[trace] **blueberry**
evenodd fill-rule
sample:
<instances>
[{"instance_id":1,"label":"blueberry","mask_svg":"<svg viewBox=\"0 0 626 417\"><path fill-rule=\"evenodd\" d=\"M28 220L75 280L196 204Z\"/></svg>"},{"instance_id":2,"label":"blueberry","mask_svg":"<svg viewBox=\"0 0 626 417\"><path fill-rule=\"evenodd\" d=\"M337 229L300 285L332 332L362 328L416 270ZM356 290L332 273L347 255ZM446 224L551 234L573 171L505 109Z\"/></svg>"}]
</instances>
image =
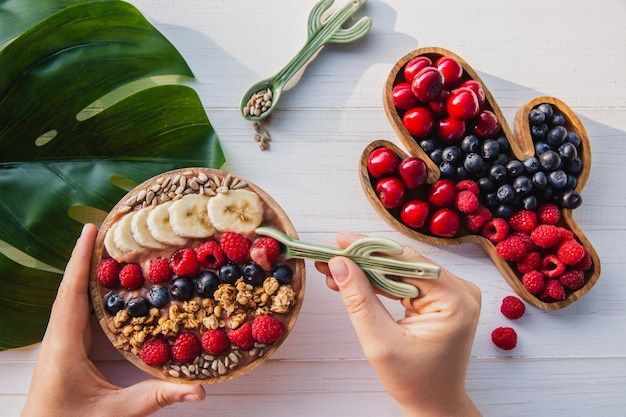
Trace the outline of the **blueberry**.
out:
<instances>
[{"instance_id":1,"label":"blueberry","mask_svg":"<svg viewBox=\"0 0 626 417\"><path fill-rule=\"evenodd\" d=\"M532 178L532 181L535 187L541 189L545 188L548 184L547 177L543 171L538 171L540 172L535 173Z\"/></svg>"},{"instance_id":2,"label":"blueberry","mask_svg":"<svg viewBox=\"0 0 626 417\"><path fill-rule=\"evenodd\" d=\"M565 126L566 122L566 118L565 117L562 113L558 112L554 112L552 117L550 120L551 125L556 126Z\"/></svg>"},{"instance_id":3,"label":"blueberry","mask_svg":"<svg viewBox=\"0 0 626 417\"><path fill-rule=\"evenodd\" d=\"M486 160L493 160L497 158L500 152L499 146L496 140L492 139L487 139L483 142L481 152L482 150L482 157Z\"/></svg>"},{"instance_id":4,"label":"blueberry","mask_svg":"<svg viewBox=\"0 0 626 417\"><path fill-rule=\"evenodd\" d=\"M510 218L513 214L514 210L511 205L505 204L501 204L496 207L494 214L495 217L498 217L506 219Z\"/></svg>"},{"instance_id":5,"label":"blueberry","mask_svg":"<svg viewBox=\"0 0 626 417\"><path fill-rule=\"evenodd\" d=\"M542 200L550 202L554 199L555 194L554 190L550 187L546 187L544 188L539 190L538 195Z\"/></svg>"},{"instance_id":6,"label":"blueberry","mask_svg":"<svg viewBox=\"0 0 626 417\"><path fill-rule=\"evenodd\" d=\"M484 201L485 206L490 209L493 209L499 205L500 203L498 200L496 191L491 193L487 193L485 196Z\"/></svg>"},{"instance_id":7,"label":"blueberry","mask_svg":"<svg viewBox=\"0 0 626 417\"><path fill-rule=\"evenodd\" d=\"M544 140L546 137L549 128L547 124L543 123L543 124L536 126L531 126L531 135L533 139L533 140L537 141L538 140Z\"/></svg>"},{"instance_id":8,"label":"blueberry","mask_svg":"<svg viewBox=\"0 0 626 417\"><path fill-rule=\"evenodd\" d=\"M538 109L532 109L529 113L529 123L532 125L539 125L546 122L546 116L544 112Z\"/></svg>"},{"instance_id":9,"label":"blueberry","mask_svg":"<svg viewBox=\"0 0 626 417\"><path fill-rule=\"evenodd\" d=\"M546 136L546 140L555 150L559 146L564 143L567 137L567 130L562 126L555 126L548 131Z\"/></svg>"},{"instance_id":10,"label":"blueberry","mask_svg":"<svg viewBox=\"0 0 626 417\"><path fill-rule=\"evenodd\" d=\"M538 208L538 204L536 196L532 195L530 196L526 196L523 200L523 208L526 210L535 210Z\"/></svg>"},{"instance_id":11,"label":"blueberry","mask_svg":"<svg viewBox=\"0 0 626 417\"><path fill-rule=\"evenodd\" d=\"M495 183L488 177L482 177L477 180L477 182L481 191L490 192L488 191L493 191L497 188L496 187Z\"/></svg>"},{"instance_id":12,"label":"blueberry","mask_svg":"<svg viewBox=\"0 0 626 417\"><path fill-rule=\"evenodd\" d=\"M559 168L561 164L561 159L559 155L555 151L549 150L539 155L539 159L541 164L546 170L551 171Z\"/></svg>"},{"instance_id":13,"label":"blueberry","mask_svg":"<svg viewBox=\"0 0 626 417\"><path fill-rule=\"evenodd\" d=\"M571 160L577 157L578 155L576 147L570 142L564 142L558 149L559 154L563 159L567 160Z\"/></svg>"},{"instance_id":14,"label":"blueberry","mask_svg":"<svg viewBox=\"0 0 626 417\"><path fill-rule=\"evenodd\" d=\"M452 145L454 146L449 146L443 149L442 154L442 158L443 162L448 162L457 165L461 160L463 153L460 147Z\"/></svg>"},{"instance_id":15,"label":"blueberry","mask_svg":"<svg viewBox=\"0 0 626 417\"><path fill-rule=\"evenodd\" d=\"M499 201L503 203L507 203L512 202L515 197L515 191L512 185L508 184L502 184L498 189L496 193L497 199Z\"/></svg>"},{"instance_id":16,"label":"blueberry","mask_svg":"<svg viewBox=\"0 0 626 417\"><path fill-rule=\"evenodd\" d=\"M500 183L504 181L507 177L507 170L505 166L499 164L495 164L491 166L489 173L489 179L496 183Z\"/></svg>"},{"instance_id":17,"label":"blueberry","mask_svg":"<svg viewBox=\"0 0 626 417\"><path fill-rule=\"evenodd\" d=\"M105 304L105 308L111 315L115 315L124 308L124 301L119 293L112 292L107 294L104 299Z\"/></svg>"},{"instance_id":18,"label":"blueberry","mask_svg":"<svg viewBox=\"0 0 626 417\"><path fill-rule=\"evenodd\" d=\"M478 138L474 135L466 135L461 142L461 148L464 152L469 153L475 153L479 151L480 147L480 143Z\"/></svg>"},{"instance_id":19,"label":"blueberry","mask_svg":"<svg viewBox=\"0 0 626 417\"><path fill-rule=\"evenodd\" d=\"M246 283L254 286L258 286L262 284L266 278L264 270L261 266L254 262L250 261L243 264L242 269L241 267L243 277Z\"/></svg>"},{"instance_id":20,"label":"blueberry","mask_svg":"<svg viewBox=\"0 0 626 417\"><path fill-rule=\"evenodd\" d=\"M535 149L535 154L540 156L542 154L547 151L552 150L552 148L548 143L543 141L538 141L540 142L536 142L534 147Z\"/></svg>"},{"instance_id":21,"label":"blueberry","mask_svg":"<svg viewBox=\"0 0 626 417\"><path fill-rule=\"evenodd\" d=\"M169 300L169 292L167 287L160 286L156 285L158 286L153 286L149 289L147 294L147 298L150 304L155 307L160 308L166 305Z\"/></svg>"},{"instance_id":22,"label":"blueberry","mask_svg":"<svg viewBox=\"0 0 626 417\"><path fill-rule=\"evenodd\" d=\"M581 160L580 157L576 157L570 160L566 160L564 164L564 168L567 173L573 175L578 175L582 170L583 165Z\"/></svg>"},{"instance_id":23,"label":"blueberry","mask_svg":"<svg viewBox=\"0 0 626 417\"><path fill-rule=\"evenodd\" d=\"M567 141L571 143L577 148L579 148L581 145L582 141L580 137L577 133L570 131L568 132Z\"/></svg>"},{"instance_id":24,"label":"blueberry","mask_svg":"<svg viewBox=\"0 0 626 417\"><path fill-rule=\"evenodd\" d=\"M465 180L470 178L470 175L468 171L462 166L460 166L456 168L456 175L459 180Z\"/></svg>"},{"instance_id":25,"label":"blueberry","mask_svg":"<svg viewBox=\"0 0 626 417\"><path fill-rule=\"evenodd\" d=\"M574 209L578 207L582 204L582 197L577 191L573 190L567 190L561 195L560 200L560 205L565 208L570 209Z\"/></svg>"},{"instance_id":26,"label":"blueberry","mask_svg":"<svg viewBox=\"0 0 626 417\"><path fill-rule=\"evenodd\" d=\"M577 177L572 175L568 175L567 183L565 189L574 189L577 185L578 184Z\"/></svg>"},{"instance_id":27,"label":"blueberry","mask_svg":"<svg viewBox=\"0 0 626 417\"><path fill-rule=\"evenodd\" d=\"M233 284L242 276L240 267L234 263L226 263L219 268L218 274L221 281L228 284Z\"/></svg>"},{"instance_id":28,"label":"blueberry","mask_svg":"<svg viewBox=\"0 0 626 417\"><path fill-rule=\"evenodd\" d=\"M530 178L526 176L519 176L514 179L513 184L512 184L516 194L523 196L527 195L533 191L533 184Z\"/></svg>"},{"instance_id":29,"label":"blueberry","mask_svg":"<svg viewBox=\"0 0 626 417\"><path fill-rule=\"evenodd\" d=\"M450 162L449 162L444 161L439 164L439 169L442 176L443 177L448 178L453 177L456 173L456 167Z\"/></svg>"},{"instance_id":30,"label":"blueberry","mask_svg":"<svg viewBox=\"0 0 626 417\"><path fill-rule=\"evenodd\" d=\"M442 154L443 150L440 148L436 148L436 149L432 151L429 155L430 159L436 164L438 165L439 164L443 161Z\"/></svg>"},{"instance_id":31,"label":"blueberry","mask_svg":"<svg viewBox=\"0 0 626 417\"><path fill-rule=\"evenodd\" d=\"M169 290L171 297L175 300L182 301L186 301L190 300L193 296L194 287L191 277L177 277L171 282Z\"/></svg>"},{"instance_id":32,"label":"blueberry","mask_svg":"<svg viewBox=\"0 0 626 417\"><path fill-rule=\"evenodd\" d=\"M538 158L534 157L529 157L523 160L522 162L524 166L526 174L532 175L539 171L541 167L541 165L538 159Z\"/></svg>"},{"instance_id":33,"label":"blueberry","mask_svg":"<svg viewBox=\"0 0 626 417\"><path fill-rule=\"evenodd\" d=\"M554 111L552 107L549 103L543 103L539 105L536 108L544 113L545 113L546 120L551 120L552 117L554 113Z\"/></svg>"},{"instance_id":34,"label":"blueberry","mask_svg":"<svg viewBox=\"0 0 626 417\"><path fill-rule=\"evenodd\" d=\"M556 170L548 173L548 184L554 189L561 189L565 188L567 184L568 178L567 174L562 170Z\"/></svg>"},{"instance_id":35,"label":"blueberry","mask_svg":"<svg viewBox=\"0 0 626 417\"><path fill-rule=\"evenodd\" d=\"M508 151L510 148L509 143L506 137L504 136L499 136L496 140L499 146L500 152L500 153L504 153Z\"/></svg>"},{"instance_id":36,"label":"blueberry","mask_svg":"<svg viewBox=\"0 0 626 417\"><path fill-rule=\"evenodd\" d=\"M423 139L419 144L423 151L427 154L429 154L433 152L437 147L435 139L431 138L427 138L429 139Z\"/></svg>"},{"instance_id":37,"label":"blueberry","mask_svg":"<svg viewBox=\"0 0 626 417\"><path fill-rule=\"evenodd\" d=\"M200 297L207 298L213 298L213 293L217 290L220 280L216 273L208 270L204 270L199 273L193 280L194 288L196 292Z\"/></svg>"},{"instance_id":38,"label":"blueberry","mask_svg":"<svg viewBox=\"0 0 626 417\"><path fill-rule=\"evenodd\" d=\"M495 164L506 165L509 159L507 154L503 153L500 153L497 158L492 162Z\"/></svg>"},{"instance_id":39,"label":"blueberry","mask_svg":"<svg viewBox=\"0 0 626 417\"><path fill-rule=\"evenodd\" d=\"M475 153L469 153L466 157L464 161L464 168L471 174L480 174L486 169L486 165L483 159L479 154Z\"/></svg>"},{"instance_id":40,"label":"blueberry","mask_svg":"<svg viewBox=\"0 0 626 417\"><path fill-rule=\"evenodd\" d=\"M524 173L525 168L522 162L518 160L511 160L506 164L506 168L508 173L510 177L516 177Z\"/></svg>"},{"instance_id":41,"label":"blueberry","mask_svg":"<svg viewBox=\"0 0 626 417\"><path fill-rule=\"evenodd\" d=\"M126 309L130 317L143 317L148 315L150 308L150 304L147 299L141 296L134 296L136 297L131 297L128 301L126 305Z\"/></svg>"},{"instance_id":42,"label":"blueberry","mask_svg":"<svg viewBox=\"0 0 626 417\"><path fill-rule=\"evenodd\" d=\"M293 278L293 272L291 268L287 265L277 265L272 271L272 276L281 284L285 285L290 284Z\"/></svg>"}]
</instances>

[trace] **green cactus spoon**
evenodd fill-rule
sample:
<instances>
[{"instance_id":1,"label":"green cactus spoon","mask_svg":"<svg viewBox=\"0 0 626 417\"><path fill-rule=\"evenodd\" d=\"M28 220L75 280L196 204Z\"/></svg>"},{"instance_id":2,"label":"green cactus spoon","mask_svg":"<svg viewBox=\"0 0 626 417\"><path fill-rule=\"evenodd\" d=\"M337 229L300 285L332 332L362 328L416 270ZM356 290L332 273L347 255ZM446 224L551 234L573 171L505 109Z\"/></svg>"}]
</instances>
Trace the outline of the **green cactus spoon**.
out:
<instances>
[{"instance_id":1,"label":"green cactus spoon","mask_svg":"<svg viewBox=\"0 0 626 417\"><path fill-rule=\"evenodd\" d=\"M308 35L307 42L297 54L293 57L289 63L273 76L262 80L249 87L242 96L240 107L243 117L252 121L262 120L271 114L281 96L283 89L287 83L300 68L311 59L318 50L326 43L348 43L358 39L365 35L371 27L371 18L363 17L350 27L344 29L343 24L359 9L365 4L367 0L352 0L326 19L322 20L323 13L333 4L334 0L322 0L313 7L308 20Z\"/></svg>"},{"instance_id":2,"label":"green cactus spoon","mask_svg":"<svg viewBox=\"0 0 626 417\"><path fill-rule=\"evenodd\" d=\"M285 248L283 253L286 258L298 258L326 262L336 256L347 256L360 266L373 284L382 291L393 296L403 298L416 298L419 293L417 287L408 283L391 279L387 275L399 277L422 278L430 279L439 277L441 271L438 266L422 262L411 261L385 256L386 255L400 255L403 251L403 246L393 240L377 237L367 237L360 239L344 249L334 247L303 242L292 238L280 231L269 227L260 227L255 230L257 234L274 238L282 244Z\"/></svg>"}]
</instances>

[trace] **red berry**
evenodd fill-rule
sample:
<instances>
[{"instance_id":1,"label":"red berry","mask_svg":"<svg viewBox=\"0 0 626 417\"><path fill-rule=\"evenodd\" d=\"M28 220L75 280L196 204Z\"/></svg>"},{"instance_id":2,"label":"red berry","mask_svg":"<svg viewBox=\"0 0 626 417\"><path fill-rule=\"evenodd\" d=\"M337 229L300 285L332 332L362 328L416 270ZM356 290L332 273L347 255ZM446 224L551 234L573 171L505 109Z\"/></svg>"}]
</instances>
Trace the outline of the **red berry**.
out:
<instances>
[{"instance_id":1,"label":"red berry","mask_svg":"<svg viewBox=\"0 0 626 417\"><path fill-rule=\"evenodd\" d=\"M532 240L529 234L527 234L523 232L517 232L515 231L511 233L512 236L516 236L520 238L525 244L528 252L532 251L536 251L540 249L539 248Z\"/></svg>"},{"instance_id":2,"label":"red berry","mask_svg":"<svg viewBox=\"0 0 626 417\"><path fill-rule=\"evenodd\" d=\"M421 187L426 181L428 174L428 170L426 164L422 159L415 157L408 157L399 162L397 169L399 174L408 189L415 189Z\"/></svg>"},{"instance_id":3,"label":"red berry","mask_svg":"<svg viewBox=\"0 0 626 417\"><path fill-rule=\"evenodd\" d=\"M394 105L397 109L403 110L407 110L417 105L418 101L412 92L410 84L406 82L402 82L397 84L393 87L392 94L392 101Z\"/></svg>"},{"instance_id":4,"label":"red berry","mask_svg":"<svg viewBox=\"0 0 626 417\"><path fill-rule=\"evenodd\" d=\"M271 237L259 237L252 244L249 254L250 259L259 265L265 270L267 271L271 270L278 257L281 252L281 247L278 241Z\"/></svg>"},{"instance_id":5,"label":"red berry","mask_svg":"<svg viewBox=\"0 0 626 417\"><path fill-rule=\"evenodd\" d=\"M441 91L440 95L436 98L428 102L428 106L433 113L438 116L442 117L447 116L447 112L446 103L450 93L449 91L445 89Z\"/></svg>"},{"instance_id":6,"label":"red berry","mask_svg":"<svg viewBox=\"0 0 626 417\"><path fill-rule=\"evenodd\" d=\"M510 261L517 261L521 259L526 253L526 246L522 240L515 236L510 236L497 243L495 248L498 255L505 260Z\"/></svg>"},{"instance_id":7,"label":"red berry","mask_svg":"<svg viewBox=\"0 0 626 417\"><path fill-rule=\"evenodd\" d=\"M379 180L376 185L375 188L376 193L383 206L388 209L393 209L399 207L404 203L406 194L406 188L404 184L400 179L393 177L387 177Z\"/></svg>"},{"instance_id":8,"label":"red berry","mask_svg":"<svg viewBox=\"0 0 626 417\"><path fill-rule=\"evenodd\" d=\"M462 180L457 183L456 182L456 186L459 191L466 190L471 191L473 194L478 195L480 194L480 190L479 186L475 181L471 180Z\"/></svg>"},{"instance_id":9,"label":"red berry","mask_svg":"<svg viewBox=\"0 0 626 417\"><path fill-rule=\"evenodd\" d=\"M575 237L574 233L570 230L563 227L558 227L560 234L560 242L564 242L568 240L572 240L576 238Z\"/></svg>"},{"instance_id":10,"label":"red berry","mask_svg":"<svg viewBox=\"0 0 626 417\"><path fill-rule=\"evenodd\" d=\"M228 335L229 340L243 350L250 350L254 344L254 340L252 334L252 327L250 323L245 323L235 330L229 330Z\"/></svg>"},{"instance_id":11,"label":"red berry","mask_svg":"<svg viewBox=\"0 0 626 417\"><path fill-rule=\"evenodd\" d=\"M150 260L148 268L148 278L151 282L156 283L161 283L169 281L173 277L173 272L169 264L168 260L161 257Z\"/></svg>"},{"instance_id":12,"label":"red berry","mask_svg":"<svg viewBox=\"0 0 626 417\"><path fill-rule=\"evenodd\" d=\"M443 76L444 80L444 87L452 88L459 84L463 75L463 68L459 61L451 57L443 56L436 60L434 64L437 69L439 69Z\"/></svg>"},{"instance_id":13,"label":"red berry","mask_svg":"<svg viewBox=\"0 0 626 417\"><path fill-rule=\"evenodd\" d=\"M520 273L525 274L534 270L538 270L541 266L542 258L540 252L536 251L529 252L527 248L527 253L523 257L519 259L516 263L517 268Z\"/></svg>"},{"instance_id":14,"label":"red berry","mask_svg":"<svg viewBox=\"0 0 626 417\"><path fill-rule=\"evenodd\" d=\"M182 364L191 362L201 353L202 347L201 342L195 334L189 331L184 331L177 336L177 337L174 341L172 347L172 357L174 361Z\"/></svg>"},{"instance_id":15,"label":"red berry","mask_svg":"<svg viewBox=\"0 0 626 417\"><path fill-rule=\"evenodd\" d=\"M491 337L494 344L499 348L505 350L511 350L516 347L517 341L517 335L514 329L509 327L498 327L492 331Z\"/></svg>"},{"instance_id":16,"label":"red berry","mask_svg":"<svg viewBox=\"0 0 626 417\"><path fill-rule=\"evenodd\" d=\"M479 81L473 80L467 80L462 82L459 86L459 87L463 87L470 88L476 95L478 100L481 107L483 106L486 100L485 94L484 90L482 86Z\"/></svg>"},{"instance_id":17,"label":"red berry","mask_svg":"<svg viewBox=\"0 0 626 417\"><path fill-rule=\"evenodd\" d=\"M423 102L428 102L438 97L443 89L444 77L440 70L434 67L425 67L416 74L411 83L411 89L413 93L417 98L419 100Z\"/></svg>"},{"instance_id":18,"label":"red berry","mask_svg":"<svg viewBox=\"0 0 626 417\"><path fill-rule=\"evenodd\" d=\"M119 283L119 274L122 267L117 261L111 258L101 260L99 264L96 272L97 278L101 285L109 288L113 287Z\"/></svg>"},{"instance_id":19,"label":"red berry","mask_svg":"<svg viewBox=\"0 0 626 417\"><path fill-rule=\"evenodd\" d=\"M481 229L481 234L486 238L493 243L497 243L501 241L508 235L509 231L509 226L506 220L498 217L495 217L485 222Z\"/></svg>"},{"instance_id":20,"label":"red berry","mask_svg":"<svg viewBox=\"0 0 626 417\"><path fill-rule=\"evenodd\" d=\"M475 118L472 123L472 129L475 134L478 138L483 139L495 136L500 129L500 124L495 114L489 110L482 110Z\"/></svg>"},{"instance_id":21,"label":"red berry","mask_svg":"<svg viewBox=\"0 0 626 417\"><path fill-rule=\"evenodd\" d=\"M439 179L428 188L427 199L429 203L436 207L452 207L455 201L458 191L454 182L449 179Z\"/></svg>"},{"instance_id":22,"label":"red berry","mask_svg":"<svg viewBox=\"0 0 626 417\"><path fill-rule=\"evenodd\" d=\"M418 229L424 226L427 220L430 208L429 204L422 200L413 199L407 202L401 209L400 214L400 218L403 223L411 228Z\"/></svg>"},{"instance_id":23,"label":"red berry","mask_svg":"<svg viewBox=\"0 0 626 417\"><path fill-rule=\"evenodd\" d=\"M224 331L217 329L210 329L201 335L201 343L204 350L209 353L213 355L218 355L225 351L230 345L230 341Z\"/></svg>"},{"instance_id":24,"label":"red berry","mask_svg":"<svg viewBox=\"0 0 626 417\"><path fill-rule=\"evenodd\" d=\"M547 204L540 205L537 210L538 219L540 223L544 224L555 225L559 222L560 218L560 211L558 207L554 204L546 203Z\"/></svg>"},{"instance_id":25,"label":"red berry","mask_svg":"<svg viewBox=\"0 0 626 417\"><path fill-rule=\"evenodd\" d=\"M456 198L455 205L460 212L465 213L472 213L476 211L479 207L479 200L476 194L468 190L463 190L458 193Z\"/></svg>"},{"instance_id":26,"label":"red berry","mask_svg":"<svg viewBox=\"0 0 626 417\"><path fill-rule=\"evenodd\" d=\"M119 277L121 285L129 290L133 290L138 288L142 286L144 281L143 273L140 266L134 263L124 265L120 271Z\"/></svg>"},{"instance_id":27,"label":"red berry","mask_svg":"<svg viewBox=\"0 0 626 417\"><path fill-rule=\"evenodd\" d=\"M571 239L563 242L559 246L557 252L558 257L567 265L574 265L581 261L585 255L585 250L583 246L575 240Z\"/></svg>"},{"instance_id":28,"label":"red berry","mask_svg":"<svg viewBox=\"0 0 626 417\"><path fill-rule=\"evenodd\" d=\"M545 283L545 279L542 273L536 270L525 273L522 277L522 284L529 292L533 294L537 294L541 293L544 289Z\"/></svg>"},{"instance_id":29,"label":"red berry","mask_svg":"<svg viewBox=\"0 0 626 417\"><path fill-rule=\"evenodd\" d=\"M446 117L439 120L437 128L437 133L440 139L447 142L456 142L461 140L465 135L466 130L465 121L463 120L452 117Z\"/></svg>"},{"instance_id":30,"label":"red berry","mask_svg":"<svg viewBox=\"0 0 626 417\"><path fill-rule=\"evenodd\" d=\"M441 208L434 213L430 221L430 232L434 235L447 238L452 238L457 234L460 226L460 219L458 214L454 211L448 208Z\"/></svg>"},{"instance_id":31,"label":"red berry","mask_svg":"<svg viewBox=\"0 0 626 417\"><path fill-rule=\"evenodd\" d=\"M234 262L241 262L247 259L252 242L247 237L235 232L224 232L220 238L220 246L229 259Z\"/></svg>"},{"instance_id":32,"label":"red berry","mask_svg":"<svg viewBox=\"0 0 626 417\"><path fill-rule=\"evenodd\" d=\"M270 344L281 338L283 334L283 326L281 322L273 316L265 315L260 315L255 318L252 324L252 335L255 340L265 344Z\"/></svg>"},{"instance_id":33,"label":"red berry","mask_svg":"<svg viewBox=\"0 0 626 417\"><path fill-rule=\"evenodd\" d=\"M143 344L139 355L143 362L151 366L161 366L170 360L171 352L169 344L163 338L155 338L147 341Z\"/></svg>"},{"instance_id":34,"label":"red berry","mask_svg":"<svg viewBox=\"0 0 626 417\"><path fill-rule=\"evenodd\" d=\"M553 246L557 244L561 239L561 234L558 227L553 225L543 224L535 228L531 233L531 239L539 246L543 248L548 248Z\"/></svg>"},{"instance_id":35,"label":"red berry","mask_svg":"<svg viewBox=\"0 0 626 417\"><path fill-rule=\"evenodd\" d=\"M192 277L196 275L200 266L195 249L186 247L178 249L170 258L170 267L174 273L180 276Z\"/></svg>"},{"instance_id":36,"label":"red berry","mask_svg":"<svg viewBox=\"0 0 626 417\"><path fill-rule=\"evenodd\" d=\"M572 269L564 273L559 277L559 281L563 284L563 286L569 290L574 291L579 289L585 284L585 279L584 272L580 270Z\"/></svg>"},{"instance_id":37,"label":"red berry","mask_svg":"<svg viewBox=\"0 0 626 417\"><path fill-rule=\"evenodd\" d=\"M479 232L484 224L492 218L491 212L484 206L480 206L475 212L466 214L465 217L465 221L467 226L471 231L475 233Z\"/></svg>"},{"instance_id":38,"label":"red berry","mask_svg":"<svg viewBox=\"0 0 626 417\"><path fill-rule=\"evenodd\" d=\"M541 270L545 277L551 278L555 278L565 272L566 266L563 262L557 255L553 255L549 254L544 257L542 261Z\"/></svg>"},{"instance_id":39,"label":"red berry","mask_svg":"<svg viewBox=\"0 0 626 417\"><path fill-rule=\"evenodd\" d=\"M543 292L539 294L539 298L545 301L558 300L563 300L566 296L564 287L562 283L557 279L550 279L546 280L545 285Z\"/></svg>"},{"instance_id":40,"label":"red berry","mask_svg":"<svg viewBox=\"0 0 626 417\"><path fill-rule=\"evenodd\" d=\"M592 259L591 254L586 248L585 250L585 254L581 260L573 266L574 269L578 269L582 271L586 271L591 268L593 264L593 260Z\"/></svg>"},{"instance_id":41,"label":"red berry","mask_svg":"<svg viewBox=\"0 0 626 417\"><path fill-rule=\"evenodd\" d=\"M403 124L411 135L416 138L426 138L431 132L435 124L435 117L430 109L423 107L415 107L406 111L402 118Z\"/></svg>"},{"instance_id":42,"label":"red berry","mask_svg":"<svg viewBox=\"0 0 626 417\"><path fill-rule=\"evenodd\" d=\"M369 154L367 167L370 176L374 178L379 178L385 176L392 175L396 170L399 158L394 151L386 147L380 147L375 149Z\"/></svg>"},{"instance_id":43,"label":"red berry","mask_svg":"<svg viewBox=\"0 0 626 417\"><path fill-rule=\"evenodd\" d=\"M500 309L501 313L506 317L512 320L516 320L523 316L525 312L525 306L523 302L518 297L512 296L507 296L503 298Z\"/></svg>"},{"instance_id":44,"label":"red berry","mask_svg":"<svg viewBox=\"0 0 626 417\"><path fill-rule=\"evenodd\" d=\"M509 222L510 228L515 231L522 232L529 234L538 226L537 217L536 212L529 210L522 210L515 213L509 218Z\"/></svg>"},{"instance_id":45,"label":"red berry","mask_svg":"<svg viewBox=\"0 0 626 417\"><path fill-rule=\"evenodd\" d=\"M472 89L464 87L460 87L451 91L447 101L446 106L449 115L454 118L461 120L469 120L477 116L480 110L480 105L476 95Z\"/></svg>"},{"instance_id":46,"label":"red berry","mask_svg":"<svg viewBox=\"0 0 626 417\"><path fill-rule=\"evenodd\" d=\"M432 66L432 60L426 56L419 56L414 58L413 58L406 63L403 70L404 78L406 82L411 83L417 73L421 70L426 67Z\"/></svg>"},{"instance_id":47,"label":"red berry","mask_svg":"<svg viewBox=\"0 0 626 417\"><path fill-rule=\"evenodd\" d=\"M208 240L196 248L196 256L201 266L208 269L217 270L228 261L227 257L217 241L212 240Z\"/></svg>"}]
</instances>

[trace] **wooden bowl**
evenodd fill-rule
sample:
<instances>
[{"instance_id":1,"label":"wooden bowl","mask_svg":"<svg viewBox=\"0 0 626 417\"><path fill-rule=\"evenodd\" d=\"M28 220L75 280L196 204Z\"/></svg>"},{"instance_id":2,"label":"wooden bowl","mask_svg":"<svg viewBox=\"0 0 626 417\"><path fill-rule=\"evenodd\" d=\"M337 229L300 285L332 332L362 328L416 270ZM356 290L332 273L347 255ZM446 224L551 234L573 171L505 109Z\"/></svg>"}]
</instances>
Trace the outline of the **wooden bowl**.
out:
<instances>
[{"instance_id":1,"label":"wooden bowl","mask_svg":"<svg viewBox=\"0 0 626 417\"><path fill-rule=\"evenodd\" d=\"M128 361L149 374L162 379L185 384L212 384L239 377L260 365L271 356L286 338L296 321L302 304L305 287L305 266L302 260L285 259L282 255L271 265L288 265L294 273L290 283L271 281L271 267L265 267L266 281L262 284L240 281L234 284L221 283L213 297L200 297L195 289L190 301L175 301L170 294L168 304L160 308L150 307L150 314L128 319L127 304L116 314L109 313L105 305L105 296L118 292L126 302L132 296L146 296L148 289L154 285L169 286L171 280L156 285L147 278L149 261L160 256L168 260L179 247L195 248L208 240L218 240L224 232L219 227L211 237L186 237L183 246L164 244L165 248L118 251L112 256L107 249L112 247L105 237L130 213L137 213L141 208L158 206L177 194L196 193L211 195L238 190L251 191L259 197L263 207L262 225L276 228L297 239L296 230L280 206L266 193L253 183L224 171L202 168L188 168L164 173L146 181L129 192L112 210L104 220L97 237L91 263L90 292L96 314L103 330L111 342ZM230 328L241 328L244 322L252 322L257 315L270 315L282 322L283 332L279 339L270 343L255 342L251 349L240 348L232 342L223 354L211 355L204 350L191 363L179 364L172 358L159 367L146 364L139 355L143 345L152 338L162 338L170 345L182 331L190 331L198 337L210 328L218 328L227 333ZM115 257L121 265L136 263L141 265L145 279L141 288L130 290L118 284L106 287L98 280L97 269L102 259ZM217 293L223 286L225 295L229 291L245 297L234 301L235 295L218 300ZM254 233L240 232L252 241L257 237ZM201 266L200 270L208 269L218 273L218 268ZM180 192L175 190L182 185Z\"/></svg>"},{"instance_id":2,"label":"wooden bowl","mask_svg":"<svg viewBox=\"0 0 626 417\"><path fill-rule=\"evenodd\" d=\"M385 112L392 126L407 152L386 140L372 141L363 151L360 162L360 175L361 183L367 198L382 218L397 230L408 236L427 243L438 245L453 245L465 243L476 243L482 247L517 294L531 305L547 310L556 310L568 306L586 294L595 284L599 278L601 269L600 259L592 245L573 220L572 209L561 209L561 219L558 225L570 230L591 255L593 266L585 272L585 285L576 290L568 292L565 299L556 301L544 301L528 291L521 283L521 275L513 262L507 262L497 254L493 243L479 234L474 233L462 225L455 238L445 238L432 235L426 228L416 230L405 225L400 221L397 210L389 210L382 205L375 191L375 183L368 173L367 166L369 154L375 149L384 146L393 150L402 159L412 155L418 157L426 163L428 170L427 184L432 184L440 178L440 169L424 151L402 123L402 119L392 100L392 92L394 85L403 80L403 68L408 61L418 56L427 56L434 62L438 57L445 56L453 58L460 62L464 70L464 79L474 79L482 84L486 99L484 108L491 110L497 117L501 127L500 135L506 136L510 145L509 157L521 160L534 155L535 152L528 121L529 112L540 103L550 103L565 116L567 130L576 132L582 140L579 152L584 167L578 176L576 191L581 192L588 178L591 162L591 152L588 137L583 125L578 118L564 102L552 97L541 97L534 99L519 109L515 118L515 133L511 130L494 98L478 75L462 58L451 52L441 48L423 48L414 51L401 58L394 66L385 83L383 96Z\"/></svg>"}]
</instances>

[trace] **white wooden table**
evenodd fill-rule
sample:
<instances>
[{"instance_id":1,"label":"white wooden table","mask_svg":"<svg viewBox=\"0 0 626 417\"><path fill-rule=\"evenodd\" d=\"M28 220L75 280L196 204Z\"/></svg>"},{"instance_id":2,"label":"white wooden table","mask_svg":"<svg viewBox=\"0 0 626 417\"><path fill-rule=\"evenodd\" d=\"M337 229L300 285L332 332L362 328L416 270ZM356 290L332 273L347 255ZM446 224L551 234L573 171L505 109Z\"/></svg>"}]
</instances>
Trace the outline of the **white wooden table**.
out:
<instances>
[{"instance_id":1,"label":"white wooden table","mask_svg":"<svg viewBox=\"0 0 626 417\"><path fill-rule=\"evenodd\" d=\"M242 93L251 83L277 72L305 43L307 14L317 1L185 0L131 0L176 46L196 73L196 88L221 141L228 161L224 168L253 181L272 195L290 216L304 241L332 242L336 231L345 230L389 237L415 247L459 275L480 285L483 293L483 307L467 381L469 393L486 416L624 416L626 407L626 285L625 228L626 86L626 3L622 0L501 1L497 0L369 0L361 14L370 16L374 24L369 34L356 44L327 46L306 69L295 88L285 93L268 129L272 137L270 150L261 152L252 138L252 124L241 117L237 108ZM547 95L562 99L579 115L589 133L593 156L592 172L583 193L584 205L575 211L575 219L594 245L602 261L602 275L596 287L580 301L561 311L549 312L530 307L522 319L511 323L499 313L499 301L513 292L484 252L475 245L436 247L416 242L391 229L376 213L362 193L357 170L361 151L370 141L384 138L401 145L383 113L382 86L394 62L415 48L438 45L459 54L478 71L511 123L517 108L536 96ZM179 404L158 412L158 416L399 416L399 412L365 360L338 294L329 290L311 263L307 263L307 292L300 317L290 337L264 365L241 378L207 388L208 398L201 404ZM0 406L4 416L18 416L24 402L39 348L35 346L0 353ZM147 377L113 350L94 320L94 361L115 384L127 385ZM489 340L492 329L511 324L519 333L519 347L509 353L496 349ZM400 316L400 305L389 304Z\"/></svg>"}]
</instances>

